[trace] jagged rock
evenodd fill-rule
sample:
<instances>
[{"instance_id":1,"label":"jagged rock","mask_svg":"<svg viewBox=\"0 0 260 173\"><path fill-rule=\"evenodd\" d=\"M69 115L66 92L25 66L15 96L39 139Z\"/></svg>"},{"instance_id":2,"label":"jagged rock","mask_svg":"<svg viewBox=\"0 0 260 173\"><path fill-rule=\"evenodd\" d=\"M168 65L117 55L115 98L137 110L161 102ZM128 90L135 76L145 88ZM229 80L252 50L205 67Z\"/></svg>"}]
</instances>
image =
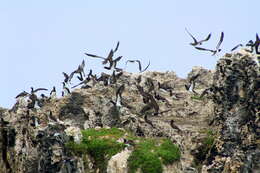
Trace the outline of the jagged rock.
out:
<instances>
[{"instance_id":1,"label":"jagged rock","mask_svg":"<svg viewBox=\"0 0 260 173\"><path fill-rule=\"evenodd\" d=\"M178 145L181 150L181 160L171 165L163 166L164 173L177 172L255 172L260 169L259 152L260 96L259 64L256 63L254 55L244 51L239 51L231 54L227 54L219 60L214 71L204 69L200 67L194 67L186 79L179 78L174 72L145 72L141 74L134 74L126 72L118 79L116 83L105 86L102 82L95 84L92 88L78 89L73 90L71 94L64 97L51 99L41 107L28 110L23 101L18 102L14 108L10 110L0 108L0 117L2 122L0 128L0 173L13 172L21 173L46 172L76 173L81 172L98 172L91 157L86 153L80 155L74 154L67 150L65 143L74 140L79 142L81 138L80 129L108 127L119 127L127 130L138 136L167 138ZM125 151L112 157L109 162L106 172L126 171L125 160L129 153ZM149 92L155 99L159 107L159 113L155 114L153 109L141 112L146 105L136 86L137 84L144 88L144 92ZM206 88L211 91L202 98L193 92L185 90L185 86L193 76L200 74L196 80L196 92L200 95ZM110 103L116 101L116 90L124 83L126 88L122 94L122 102L121 106ZM180 130L173 129L170 124L171 119ZM210 130L216 133L210 137L206 132ZM146 123L145 114L150 122ZM159 88L159 83L163 87L168 89ZM207 140L213 140L208 145ZM157 99L162 97L166 99Z\"/></svg>"}]
</instances>

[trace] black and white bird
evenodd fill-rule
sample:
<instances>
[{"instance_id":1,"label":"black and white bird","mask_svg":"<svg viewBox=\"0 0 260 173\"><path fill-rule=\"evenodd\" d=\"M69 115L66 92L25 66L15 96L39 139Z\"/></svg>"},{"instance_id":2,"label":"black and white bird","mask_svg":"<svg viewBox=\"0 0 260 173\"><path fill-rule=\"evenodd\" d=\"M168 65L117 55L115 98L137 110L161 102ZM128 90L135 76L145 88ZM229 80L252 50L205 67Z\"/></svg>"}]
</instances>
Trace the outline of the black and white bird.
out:
<instances>
[{"instance_id":1,"label":"black and white bird","mask_svg":"<svg viewBox=\"0 0 260 173\"><path fill-rule=\"evenodd\" d=\"M62 81L63 87L62 96L63 96L67 95L71 93L68 87L65 86L67 85L63 82Z\"/></svg>"},{"instance_id":2,"label":"black and white bird","mask_svg":"<svg viewBox=\"0 0 260 173\"><path fill-rule=\"evenodd\" d=\"M212 52L212 56L216 55L217 53L221 51L220 46L222 44L224 37L224 32L221 32L220 40L219 41L217 45L215 50L203 48L201 47L194 47L199 50Z\"/></svg>"},{"instance_id":3,"label":"black and white bird","mask_svg":"<svg viewBox=\"0 0 260 173\"><path fill-rule=\"evenodd\" d=\"M211 35L211 33L203 40L197 41L197 39L189 32L187 28L185 28L186 32L192 37L193 41L194 42L189 44L193 46L202 45L202 43L208 41L210 39Z\"/></svg>"},{"instance_id":4,"label":"black and white bird","mask_svg":"<svg viewBox=\"0 0 260 173\"><path fill-rule=\"evenodd\" d=\"M56 89L54 85L53 88L50 93L50 98L56 98ZM65 83L65 82L64 81L64 83Z\"/></svg>"}]
</instances>

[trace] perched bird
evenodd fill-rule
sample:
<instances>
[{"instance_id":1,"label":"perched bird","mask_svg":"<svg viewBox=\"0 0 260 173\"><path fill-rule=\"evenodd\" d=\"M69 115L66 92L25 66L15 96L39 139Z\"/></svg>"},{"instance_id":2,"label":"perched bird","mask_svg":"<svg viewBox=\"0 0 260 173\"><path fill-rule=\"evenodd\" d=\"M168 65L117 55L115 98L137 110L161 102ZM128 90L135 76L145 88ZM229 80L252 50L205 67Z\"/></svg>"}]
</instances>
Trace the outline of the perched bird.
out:
<instances>
[{"instance_id":1,"label":"perched bird","mask_svg":"<svg viewBox=\"0 0 260 173\"><path fill-rule=\"evenodd\" d=\"M240 44L236 45L233 49L232 47L231 52L235 50L239 47L242 47L243 45L244 44Z\"/></svg>"},{"instance_id":2,"label":"perched bird","mask_svg":"<svg viewBox=\"0 0 260 173\"><path fill-rule=\"evenodd\" d=\"M64 82L67 83L68 83L69 79L69 75L67 73L63 72L62 73L64 76Z\"/></svg>"},{"instance_id":3,"label":"perched bird","mask_svg":"<svg viewBox=\"0 0 260 173\"><path fill-rule=\"evenodd\" d=\"M223 41L224 37L224 32L221 32L220 40L219 41L217 45L215 50L208 49L200 47L195 47L196 49L204 51L208 51L213 53L212 56L216 55L217 53L221 51L220 46Z\"/></svg>"},{"instance_id":4,"label":"perched bird","mask_svg":"<svg viewBox=\"0 0 260 173\"><path fill-rule=\"evenodd\" d=\"M188 28L185 28L186 32L191 36L194 42L189 44L193 46L202 45L202 43L209 40L211 36L211 32L204 40L197 41L195 37L186 29Z\"/></svg>"},{"instance_id":5,"label":"perched bird","mask_svg":"<svg viewBox=\"0 0 260 173\"><path fill-rule=\"evenodd\" d=\"M53 88L50 93L50 97L53 98L57 97L56 96L56 89L54 85ZM64 81L64 83L65 83L65 82Z\"/></svg>"},{"instance_id":6,"label":"perched bird","mask_svg":"<svg viewBox=\"0 0 260 173\"><path fill-rule=\"evenodd\" d=\"M154 108L155 112L155 114L158 114L159 110L159 106L156 101L152 95L144 91L142 87L138 85L136 85L138 90L139 90L140 94L142 95L144 99L144 103L150 103L150 105Z\"/></svg>"},{"instance_id":7,"label":"perched bird","mask_svg":"<svg viewBox=\"0 0 260 173\"><path fill-rule=\"evenodd\" d=\"M136 63L134 62L138 63L139 71L140 73L146 71L150 65L150 60L147 66L143 69L142 68L141 61L139 60L127 60L125 66L125 68L128 62L132 63Z\"/></svg>"},{"instance_id":8,"label":"perched bird","mask_svg":"<svg viewBox=\"0 0 260 173\"><path fill-rule=\"evenodd\" d=\"M63 87L62 96L63 96L67 95L71 93L69 89L70 88L67 88L65 83L63 82L62 81Z\"/></svg>"}]
</instances>

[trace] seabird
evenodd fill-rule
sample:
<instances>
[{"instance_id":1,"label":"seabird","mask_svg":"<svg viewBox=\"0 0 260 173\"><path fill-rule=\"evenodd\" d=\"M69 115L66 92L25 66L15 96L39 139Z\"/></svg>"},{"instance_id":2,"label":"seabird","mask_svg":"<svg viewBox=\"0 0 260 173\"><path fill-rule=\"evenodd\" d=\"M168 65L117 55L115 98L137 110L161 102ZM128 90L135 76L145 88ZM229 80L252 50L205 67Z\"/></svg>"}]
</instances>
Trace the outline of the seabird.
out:
<instances>
[{"instance_id":1,"label":"seabird","mask_svg":"<svg viewBox=\"0 0 260 173\"><path fill-rule=\"evenodd\" d=\"M200 47L195 47L196 49L204 51L209 51L213 53L212 56L216 55L217 53L221 51L220 46L223 41L224 37L224 32L221 32L220 40L219 41L217 45L215 50L208 49Z\"/></svg>"},{"instance_id":2,"label":"seabird","mask_svg":"<svg viewBox=\"0 0 260 173\"><path fill-rule=\"evenodd\" d=\"M117 79L119 79L120 75L121 77L123 73L122 71L116 74L115 71L115 69L112 74L113 75L109 77L111 78L108 79L110 79L110 83L116 83Z\"/></svg>"},{"instance_id":3,"label":"seabird","mask_svg":"<svg viewBox=\"0 0 260 173\"><path fill-rule=\"evenodd\" d=\"M189 83L184 85L186 86L185 87L188 92L190 89L190 87L192 87L192 91L196 94L198 93L195 91L196 80L200 75L200 73L197 74L193 76L189 79Z\"/></svg>"},{"instance_id":4,"label":"seabird","mask_svg":"<svg viewBox=\"0 0 260 173\"><path fill-rule=\"evenodd\" d=\"M116 94L116 100L117 100L119 96L120 100L122 98L122 94L125 89L125 85L123 84L117 89Z\"/></svg>"},{"instance_id":5,"label":"seabird","mask_svg":"<svg viewBox=\"0 0 260 173\"><path fill-rule=\"evenodd\" d=\"M211 36L211 32L206 38L206 39L199 41L197 41L195 37L186 29L188 28L185 28L186 32L191 36L194 42L189 44L193 46L202 45L202 43L209 40Z\"/></svg>"},{"instance_id":6,"label":"seabird","mask_svg":"<svg viewBox=\"0 0 260 173\"><path fill-rule=\"evenodd\" d=\"M117 58L113 60L113 59L108 60L109 62L109 66L108 67L104 67L105 69L110 70L112 67L112 69L116 69L118 71L122 71L122 69L116 67L118 60L119 62L122 57L123 56L121 56L117 57Z\"/></svg>"},{"instance_id":7,"label":"seabird","mask_svg":"<svg viewBox=\"0 0 260 173\"><path fill-rule=\"evenodd\" d=\"M240 44L236 45L233 49L232 47L231 52L235 50L239 47L242 47L243 45L244 44Z\"/></svg>"},{"instance_id":8,"label":"seabird","mask_svg":"<svg viewBox=\"0 0 260 173\"><path fill-rule=\"evenodd\" d=\"M68 74L64 72L61 73L64 75L65 78L64 81L66 84L69 80L70 79Z\"/></svg>"},{"instance_id":9,"label":"seabird","mask_svg":"<svg viewBox=\"0 0 260 173\"><path fill-rule=\"evenodd\" d=\"M53 98L57 97L56 96L56 89L54 85L53 88L50 93L50 97ZM64 81L64 83L65 83L65 82Z\"/></svg>"},{"instance_id":10,"label":"seabird","mask_svg":"<svg viewBox=\"0 0 260 173\"><path fill-rule=\"evenodd\" d=\"M133 63L137 62L139 67L139 71L140 73L146 71L147 69L150 65L150 60L147 66L143 69L142 68L141 61L139 60L127 60L125 66L125 68L128 62Z\"/></svg>"},{"instance_id":11,"label":"seabird","mask_svg":"<svg viewBox=\"0 0 260 173\"><path fill-rule=\"evenodd\" d=\"M70 88L67 88L64 82L62 82L63 86L62 96L67 95L71 93L69 89Z\"/></svg>"},{"instance_id":12,"label":"seabird","mask_svg":"<svg viewBox=\"0 0 260 173\"><path fill-rule=\"evenodd\" d=\"M104 58L104 57L92 54L86 53L84 54L86 55L94 58L98 58L103 59L102 64L107 64L108 61L112 61L113 59L112 58L114 54L114 53L113 49L111 49L107 57L108 58Z\"/></svg>"},{"instance_id":13,"label":"seabird","mask_svg":"<svg viewBox=\"0 0 260 173\"><path fill-rule=\"evenodd\" d=\"M182 132L182 131L178 126L174 124L174 120L171 120L170 124L173 129L177 129L179 131L177 132Z\"/></svg>"},{"instance_id":14,"label":"seabird","mask_svg":"<svg viewBox=\"0 0 260 173\"><path fill-rule=\"evenodd\" d=\"M149 103L147 102L151 103L151 105L154 109L155 110L155 114L159 112L159 106L154 98L151 94L144 92L143 88L141 86L137 85L136 84L138 91L139 89L140 94L143 96L144 102L145 103Z\"/></svg>"}]
</instances>

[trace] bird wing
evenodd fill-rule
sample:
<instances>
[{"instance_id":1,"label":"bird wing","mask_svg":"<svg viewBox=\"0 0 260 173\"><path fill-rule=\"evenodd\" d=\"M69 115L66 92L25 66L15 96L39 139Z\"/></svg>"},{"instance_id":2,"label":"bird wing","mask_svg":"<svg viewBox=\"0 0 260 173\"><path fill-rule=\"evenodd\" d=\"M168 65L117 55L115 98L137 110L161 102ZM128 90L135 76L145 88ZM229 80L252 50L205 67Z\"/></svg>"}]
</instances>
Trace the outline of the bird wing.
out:
<instances>
[{"instance_id":1,"label":"bird wing","mask_svg":"<svg viewBox=\"0 0 260 173\"><path fill-rule=\"evenodd\" d=\"M97 55L85 53L85 55L96 58L106 59L105 58Z\"/></svg>"},{"instance_id":2,"label":"bird wing","mask_svg":"<svg viewBox=\"0 0 260 173\"><path fill-rule=\"evenodd\" d=\"M44 90L47 91L49 89L41 88L36 88L38 89L34 90L34 94L35 93L38 91Z\"/></svg>"},{"instance_id":3,"label":"bird wing","mask_svg":"<svg viewBox=\"0 0 260 173\"><path fill-rule=\"evenodd\" d=\"M233 49L232 47L231 52L238 48L240 46L244 46L241 44L236 45Z\"/></svg>"},{"instance_id":4,"label":"bird wing","mask_svg":"<svg viewBox=\"0 0 260 173\"><path fill-rule=\"evenodd\" d=\"M141 71L139 72L143 72L147 70L150 65L150 60L148 64L145 68L146 69L144 69Z\"/></svg>"},{"instance_id":5,"label":"bird wing","mask_svg":"<svg viewBox=\"0 0 260 173\"><path fill-rule=\"evenodd\" d=\"M211 38L211 32L206 38L206 39L200 41L200 43L207 41Z\"/></svg>"},{"instance_id":6,"label":"bird wing","mask_svg":"<svg viewBox=\"0 0 260 173\"><path fill-rule=\"evenodd\" d=\"M120 42L118 40L115 50L114 48L114 53L118 50Z\"/></svg>"},{"instance_id":7,"label":"bird wing","mask_svg":"<svg viewBox=\"0 0 260 173\"><path fill-rule=\"evenodd\" d=\"M195 47L196 49L204 51L208 51L213 52L213 50L200 47Z\"/></svg>"},{"instance_id":8,"label":"bird wing","mask_svg":"<svg viewBox=\"0 0 260 173\"><path fill-rule=\"evenodd\" d=\"M69 76L69 81L71 81L76 71L73 71Z\"/></svg>"},{"instance_id":9,"label":"bird wing","mask_svg":"<svg viewBox=\"0 0 260 173\"><path fill-rule=\"evenodd\" d=\"M20 96L26 96L30 94L25 91L24 91L20 93L14 98L22 97Z\"/></svg>"},{"instance_id":10,"label":"bird wing","mask_svg":"<svg viewBox=\"0 0 260 173\"><path fill-rule=\"evenodd\" d=\"M217 52L220 46L223 41L224 37L224 32L221 32L220 40L219 41L216 47Z\"/></svg>"},{"instance_id":11,"label":"bird wing","mask_svg":"<svg viewBox=\"0 0 260 173\"><path fill-rule=\"evenodd\" d=\"M114 60L115 62L119 61L122 57L123 56L120 56L115 59Z\"/></svg>"},{"instance_id":12,"label":"bird wing","mask_svg":"<svg viewBox=\"0 0 260 173\"><path fill-rule=\"evenodd\" d=\"M108 61L111 62L113 61L112 56L113 58L114 53L112 48L110 52L107 57L107 59L106 57L102 63L103 64L107 64Z\"/></svg>"},{"instance_id":13,"label":"bird wing","mask_svg":"<svg viewBox=\"0 0 260 173\"><path fill-rule=\"evenodd\" d=\"M187 28L185 28L186 32L191 36L194 42L195 45L197 42L196 38L189 32Z\"/></svg>"}]
</instances>

